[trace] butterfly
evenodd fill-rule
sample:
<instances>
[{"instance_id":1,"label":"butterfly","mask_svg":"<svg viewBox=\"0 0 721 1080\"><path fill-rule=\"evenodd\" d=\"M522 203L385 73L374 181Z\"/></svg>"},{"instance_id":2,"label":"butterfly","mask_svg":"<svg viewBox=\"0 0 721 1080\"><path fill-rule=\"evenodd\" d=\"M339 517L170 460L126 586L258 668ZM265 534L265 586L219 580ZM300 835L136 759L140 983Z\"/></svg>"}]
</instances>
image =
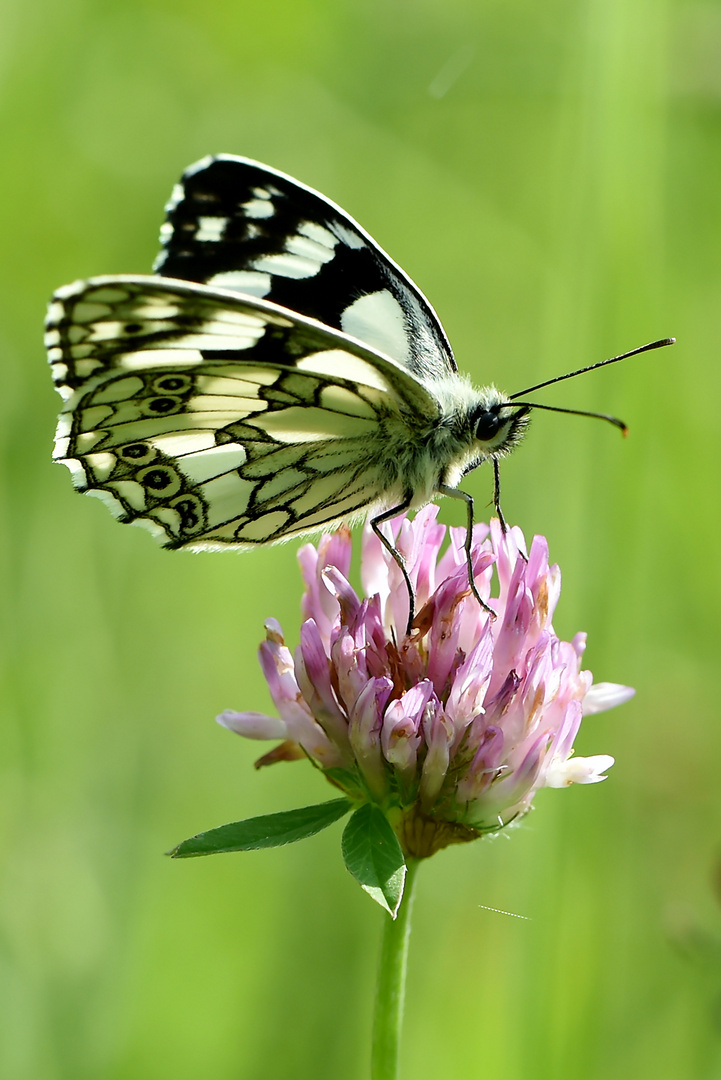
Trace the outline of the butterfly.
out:
<instances>
[{"instance_id":1,"label":"butterfly","mask_svg":"<svg viewBox=\"0 0 721 1080\"><path fill-rule=\"evenodd\" d=\"M56 433L54 459L68 466L76 489L101 499L121 522L145 526L167 548L198 550L269 544L365 517L400 567L409 592L409 630L414 620L414 592L402 557L381 528L385 522L442 494L465 501L467 513L466 551L471 589L485 608L473 582L471 555L473 500L457 486L465 474L486 460L494 465L494 502L500 516L499 461L524 435L531 408L551 408L515 400L539 386L508 397L493 386L477 389L460 373L439 319L421 291L360 226L334 202L283 173L241 156L208 156L187 169L168 202L153 276L99 276L58 288L48 308L45 339L54 382L64 401Z\"/></svg>"}]
</instances>

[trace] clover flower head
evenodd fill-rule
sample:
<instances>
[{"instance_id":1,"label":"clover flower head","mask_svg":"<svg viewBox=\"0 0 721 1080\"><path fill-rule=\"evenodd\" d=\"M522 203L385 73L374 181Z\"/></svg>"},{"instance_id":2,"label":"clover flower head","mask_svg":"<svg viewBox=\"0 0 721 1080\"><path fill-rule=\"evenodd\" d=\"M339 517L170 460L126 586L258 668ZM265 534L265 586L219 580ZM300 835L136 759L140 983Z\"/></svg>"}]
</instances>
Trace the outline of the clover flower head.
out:
<instances>
[{"instance_id":1,"label":"clover flower head","mask_svg":"<svg viewBox=\"0 0 721 1080\"><path fill-rule=\"evenodd\" d=\"M463 529L452 529L444 551L446 528L437 522L437 508L430 504L411 521L402 516L391 524L396 547L403 557L414 589L418 613L407 635L408 593L398 566L368 527L364 532L361 566L363 598L350 585L351 537L344 529L300 549L299 560L305 586L299 644L293 656L276 621L269 618L258 656L279 716L227 711L217 718L226 727L249 738L283 741L257 764L306 756L355 802L373 802L384 810L407 856L424 857L451 843L472 839L506 826L528 811L537 789L601 781L614 759L608 756L573 757L573 743L583 715L622 703L634 694L628 687L592 683L591 673L581 669L585 634L564 643L555 634L551 622L560 593L560 570L549 563L547 540L536 535L527 554L520 528L503 532L498 522L474 527L472 555L475 585L496 618L483 609L470 592Z\"/></svg>"}]
</instances>

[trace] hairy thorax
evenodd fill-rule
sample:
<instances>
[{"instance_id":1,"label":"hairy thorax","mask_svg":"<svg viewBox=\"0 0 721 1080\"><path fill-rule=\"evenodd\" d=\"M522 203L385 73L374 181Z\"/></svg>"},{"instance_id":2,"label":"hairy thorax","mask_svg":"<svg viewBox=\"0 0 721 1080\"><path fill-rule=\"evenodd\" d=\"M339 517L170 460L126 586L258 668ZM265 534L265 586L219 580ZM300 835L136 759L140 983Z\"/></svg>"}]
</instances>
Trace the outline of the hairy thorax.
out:
<instances>
[{"instance_id":1,"label":"hairy thorax","mask_svg":"<svg viewBox=\"0 0 721 1080\"><path fill-rule=\"evenodd\" d=\"M432 418L397 412L390 413L384 418L379 435L379 460L383 459L383 473L386 481L392 479L393 496L399 500L410 496L412 507L418 507L433 499L442 485L455 487L465 473L495 453L475 438L475 416L506 398L493 387L477 390L464 376L452 375L437 381L431 389L438 402L437 414Z\"/></svg>"}]
</instances>

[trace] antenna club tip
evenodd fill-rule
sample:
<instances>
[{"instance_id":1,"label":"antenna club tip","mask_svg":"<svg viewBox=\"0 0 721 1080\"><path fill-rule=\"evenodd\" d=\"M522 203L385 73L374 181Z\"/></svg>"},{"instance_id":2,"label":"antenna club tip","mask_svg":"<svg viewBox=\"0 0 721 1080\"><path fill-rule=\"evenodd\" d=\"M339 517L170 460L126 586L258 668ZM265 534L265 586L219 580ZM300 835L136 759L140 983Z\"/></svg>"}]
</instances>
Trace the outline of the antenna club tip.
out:
<instances>
[{"instance_id":1,"label":"antenna club tip","mask_svg":"<svg viewBox=\"0 0 721 1080\"><path fill-rule=\"evenodd\" d=\"M629 432L629 430L626 424L623 424L620 429L623 437L627 439Z\"/></svg>"}]
</instances>

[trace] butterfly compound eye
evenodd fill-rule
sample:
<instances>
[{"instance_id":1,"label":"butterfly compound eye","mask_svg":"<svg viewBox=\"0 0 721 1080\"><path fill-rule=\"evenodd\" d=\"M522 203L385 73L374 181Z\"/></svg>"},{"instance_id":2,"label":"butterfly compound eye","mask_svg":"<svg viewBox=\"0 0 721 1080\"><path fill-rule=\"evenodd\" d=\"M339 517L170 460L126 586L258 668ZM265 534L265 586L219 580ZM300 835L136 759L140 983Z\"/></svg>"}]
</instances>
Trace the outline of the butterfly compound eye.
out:
<instances>
[{"instance_id":1,"label":"butterfly compound eye","mask_svg":"<svg viewBox=\"0 0 721 1080\"><path fill-rule=\"evenodd\" d=\"M497 411L490 410L486 410L479 415L476 422L475 436L479 441L486 442L493 440L498 433L504 422L499 416Z\"/></svg>"}]
</instances>

